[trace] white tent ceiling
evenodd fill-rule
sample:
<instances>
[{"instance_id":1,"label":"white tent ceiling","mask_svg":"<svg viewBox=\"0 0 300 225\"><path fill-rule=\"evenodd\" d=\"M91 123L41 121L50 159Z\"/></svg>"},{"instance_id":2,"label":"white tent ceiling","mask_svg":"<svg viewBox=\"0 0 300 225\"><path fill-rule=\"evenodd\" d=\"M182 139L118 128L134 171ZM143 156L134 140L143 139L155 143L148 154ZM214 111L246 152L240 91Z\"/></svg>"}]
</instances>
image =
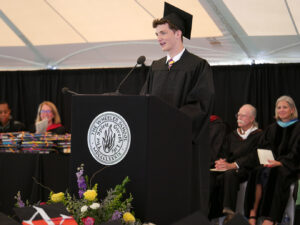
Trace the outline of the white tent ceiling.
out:
<instances>
[{"instance_id":1,"label":"white tent ceiling","mask_svg":"<svg viewBox=\"0 0 300 225\"><path fill-rule=\"evenodd\" d=\"M0 70L19 70L32 69L124 67L133 66L140 55L145 55L147 59L147 65L164 55L157 43L152 24L153 19L162 17L164 1L160 0L22 0L0 0ZM184 40L186 48L195 54L207 59L212 65L221 64L282 63L300 62L300 38L299 34L300 22L300 0L172 0L168 0L168 2L193 14L192 40Z\"/></svg>"}]
</instances>

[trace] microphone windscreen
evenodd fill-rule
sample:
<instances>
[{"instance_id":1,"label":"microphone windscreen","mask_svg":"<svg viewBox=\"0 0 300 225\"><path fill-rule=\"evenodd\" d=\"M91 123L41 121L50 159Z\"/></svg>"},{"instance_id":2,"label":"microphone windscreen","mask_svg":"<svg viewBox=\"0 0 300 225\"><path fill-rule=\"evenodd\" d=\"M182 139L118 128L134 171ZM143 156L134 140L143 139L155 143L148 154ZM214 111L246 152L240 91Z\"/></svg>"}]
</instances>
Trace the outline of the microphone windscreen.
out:
<instances>
[{"instance_id":1,"label":"microphone windscreen","mask_svg":"<svg viewBox=\"0 0 300 225\"><path fill-rule=\"evenodd\" d=\"M70 88L64 87L62 89L62 93L64 94L68 93L69 89Z\"/></svg>"},{"instance_id":2,"label":"microphone windscreen","mask_svg":"<svg viewBox=\"0 0 300 225\"><path fill-rule=\"evenodd\" d=\"M137 60L137 64L144 64L144 63L146 59L146 57L144 56L140 56Z\"/></svg>"}]
</instances>

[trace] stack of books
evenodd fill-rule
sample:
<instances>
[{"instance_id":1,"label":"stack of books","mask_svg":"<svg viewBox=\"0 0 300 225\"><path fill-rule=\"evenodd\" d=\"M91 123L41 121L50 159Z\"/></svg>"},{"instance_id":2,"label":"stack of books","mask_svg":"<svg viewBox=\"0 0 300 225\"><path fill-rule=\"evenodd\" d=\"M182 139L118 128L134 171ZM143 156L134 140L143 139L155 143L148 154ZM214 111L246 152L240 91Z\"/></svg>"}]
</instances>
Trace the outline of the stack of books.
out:
<instances>
[{"instance_id":1,"label":"stack of books","mask_svg":"<svg viewBox=\"0 0 300 225\"><path fill-rule=\"evenodd\" d=\"M22 136L22 133L17 132L13 132L11 133L0 133L0 152L11 152L15 153L19 152L20 144L21 144L21 140L20 136Z\"/></svg>"},{"instance_id":2,"label":"stack of books","mask_svg":"<svg viewBox=\"0 0 300 225\"><path fill-rule=\"evenodd\" d=\"M58 135L54 134L48 132L43 134L35 134L27 132L16 132L12 133L0 133L0 152L26 153L33 153L46 154L52 152L71 153L71 134Z\"/></svg>"}]
</instances>

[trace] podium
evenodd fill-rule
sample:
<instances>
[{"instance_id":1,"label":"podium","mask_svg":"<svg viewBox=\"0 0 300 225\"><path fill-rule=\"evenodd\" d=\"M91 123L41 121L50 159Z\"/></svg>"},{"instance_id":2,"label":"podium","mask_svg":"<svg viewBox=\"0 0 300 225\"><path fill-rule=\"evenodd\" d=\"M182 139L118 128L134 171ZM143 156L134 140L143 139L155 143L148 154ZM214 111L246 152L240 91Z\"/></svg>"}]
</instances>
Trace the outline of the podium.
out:
<instances>
[{"instance_id":1,"label":"podium","mask_svg":"<svg viewBox=\"0 0 300 225\"><path fill-rule=\"evenodd\" d=\"M122 96L84 95L77 95L72 97L72 147L70 184L71 191L77 194L76 172L79 165L84 164L85 172L90 178L94 172L104 167L104 166L96 160L89 150L90 141L91 127L97 117L106 112L112 112L118 114L126 121L129 128L131 136L129 145L127 139L126 145L130 146L127 153L121 161L116 164L109 166L94 177L93 184L98 182L98 188L101 198L106 195L106 191L118 184L127 176L132 180L127 185L127 192L133 194L133 210L136 216L144 222L152 222L158 225L168 225L188 215L190 212L191 201L193 196L191 196L192 144L192 122L187 116L153 96ZM94 134L103 130L108 128L99 128L95 130ZM99 141L98 146L101 145L101 140L97 140ZM116 138L118 138L118 132Z\"/></svg>"}]
</instances>

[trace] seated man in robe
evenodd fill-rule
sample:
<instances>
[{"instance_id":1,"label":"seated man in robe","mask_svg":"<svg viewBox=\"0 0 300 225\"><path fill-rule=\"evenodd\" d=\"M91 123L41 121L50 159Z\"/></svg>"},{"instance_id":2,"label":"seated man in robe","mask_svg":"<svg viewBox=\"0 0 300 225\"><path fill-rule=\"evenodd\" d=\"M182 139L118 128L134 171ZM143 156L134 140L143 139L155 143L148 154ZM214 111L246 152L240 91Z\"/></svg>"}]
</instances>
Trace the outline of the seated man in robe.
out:
<instances>
[{"instance_id":1,"label":"seated man in robe","mask_svg":"<svg viewBox=\"0 0 300 225\"><path fill-rule=\"evenodd\" d=\"M14 132L23 131L25 128L24 124L18 121L16 121L12 118L11 114L11 110L7 102L3 101L0 101L0 133L10 132Z\"/></svg>"},{"instance_id":2,"label":"seated man in robe","mask_svg":"<svg viewBox=\"0 0 300 225\"><path fill-rule=\"evenodd\" d=\"M223 215L223 214L227 215L224 222L229 221L233 216L236 210L237 192L238 194L240 184L247 180L249 174L252 168L256 166L257 162L256 147L259 139L262 133L255 120L256 116L256 110L251 104L244 104L239 110L237 114L237 120L238 128L227 135L218 158L215 162L215 167L211 173L210 178L211 189L210 200L210 218L215 218Z\"/></svg>"}]
</instances>

